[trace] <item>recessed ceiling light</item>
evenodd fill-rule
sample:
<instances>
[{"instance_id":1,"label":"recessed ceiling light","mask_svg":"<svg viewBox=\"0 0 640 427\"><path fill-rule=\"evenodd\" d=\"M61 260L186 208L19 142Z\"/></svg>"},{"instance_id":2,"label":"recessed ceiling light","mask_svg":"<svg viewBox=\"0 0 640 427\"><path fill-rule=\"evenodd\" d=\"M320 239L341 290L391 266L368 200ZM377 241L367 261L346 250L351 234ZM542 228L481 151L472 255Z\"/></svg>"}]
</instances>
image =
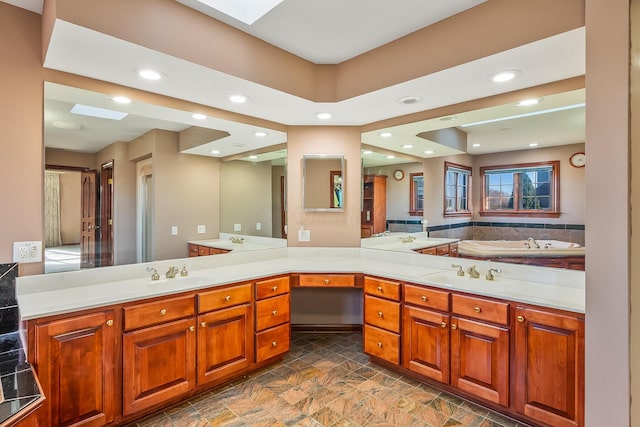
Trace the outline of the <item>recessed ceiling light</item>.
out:
<instances>
[{"instance_id":1,"label":"recessed ceiling light","mask_svg":"<svg viewBox=\"0 0 640 427\"><path fill-rule=\"evenodd\" d=\"M402 145L402 148L406 149L410 149L414 147L413 146L412 144L406 144Z\"/></svg>"},{"instance_id":2,"label":"recessed ceiling light","mask_svg":"<svg viewBox=\"0 0 640 427\"><path fill-rule=\"evenodd\" d=\"M332 116L332 114L330 113L324 112L320 112L315 114L316 118L320 119L321 120L327 120L331 118Z\"/></svg>"},{"instance_id":3,"label":"recessed ceiling light","mask_svg":"<svg viewBox=\"0 0 640 427\"><path fill-rule=\"evenodd\" d=\"M164 75L160 72L152 69L145 68L142 68L138 69L133 70L141 77L147 80L157 81L158 80L162 79Z\"/></svg>"},{"instance_id":4,"label":"recessed ceiling light","mask_svg":"<svg viewBox=\"0 0 640 427\"><path fill-rule=\"evenodd\" d=\"M108 98L117 103L124 104L129 104L131 103L131 99L127 97L123 96L114 96Z\"/></svg>"},{"instance_id":5,"label":"recessed ceiling light","mask_svg":"<svg viewBox=\"0 0 640 427\"><path fill-rule=\"evenodd\" d=\"M79 130L84 127L83 126L83 125L79 123L75 123L60 121L54 121L52 124L53 127L61 129L72 130Z\"/></svg>"},{"instance_id":6,"label":"recessed ceiling light","mask_svg":"<svg viewBox=\"0 0 640 427\"><path fill-rule=\"evenodd\" d=\"M512 80L522 74L522 72L518 70L506 70L504 71L498 72L490 75L489 78L492 82L499 83L506 82Z\"/></svg>"},{"instance_id":7,"label":"recessed ceiling light","mask_svg":"<svg viewBox=\"0 0 640 427\"><path fill-rule=\"evenodd\" d=\"M388 138L392 136L392 133L390 132L382 132L378 135L383 138Z\"/></svg>"},{"instance_id":8,"label":"recessed ceiling light","mask_svg":"<svg viewBox=\"0 0 640 427\"><path fill-rule=\"evenodd\" d=\"M362 153L362 154L367 155L373 154L372 153L372 151L368 150L364 150Z\"/></svg>"},{"instance_id":9,"label":"recessed ceiling light","mask_svg":"<svg viewBox=\"0 0 640 427\"><path fill-rule=\"evenodd\" d=\"M538 145L538 143L531 143L527 145L529 145L529 147L537 147Z\"/></svg>"},{"instance_id":10,"label":"recessed ceiling light","mask_svg":"<svg viewBox=\"0 0 640 427\"><path fill-rule=\"evenodd\" d=\"M434 154L434 151L432 150L428 150L424 151L424 154Z\"/></svg>"},{"instance_id":11,"label":"recessed ceiling light","mask_svg":"<svg viewBox=\"0 0 640 427\"><path fill-rule=\"evenodd\" d=\"M472 143L472 147L479 147L482 145L478 143L474 143L473 145Z\"/></svg>"},{"instance_id":12,"label":"recessed ceiling light","mask_svg":"<svg viewBox=\"0 0 640 427\"><path fill-rule=\"evenodd\" d=\"M256 155L251 155L250 154L249 159L258 159L258 156Z\"/></svg>"},{"instance_id":13,"label":"recessed ceiling light","mask_svg":"<svg viewBox=\"0 0 640 427\"><path fill-rule=\"evenodd\" d=\"M220 154L220 151L218 150L211 150L210 153L213 154Z\"/></svg>"},{"instance_id":14,"label":"recessed ceiling light","mask_svg":"<svg viewBox=\"0 0 640 427\"><path fill-rule=\"evenodd\" d=\"M387 155L386 158L389 159L393 159L396 157L393 155Z\"/></svg>"},{"instance_id":15,"label":"recessed ceiling light","mask_svg":"<svg viewBox=\"0 0 640 427\"><path fill-rule=\"evenodd\" d=\"M418 96L407 96L399 99L396 101L399 103L407 105L410 105L418 103L422 100L422 98Z\"/></svg>"},{"instance_id":16,"label":"recessed ceiling light","mask_svg":"<svg viewBox=\"0 0 640 427\"><path fill-rule=\"evenodd\" d=\"M255 133L254 131L254 136L259 137L263 137L267 136L267 132L261 131L256 131Z\"/></svg>"},{"instance_id":17,"label":"recessed ceiling light","mask_svg":"<svg viewBox=\"0 0 640 427\"><path fill-rule=\"evenodd\" d=\"M121 120L129 114L122 112L101 108L79 104L75 104L73 108L70 111L71 113L88 116L99 118L115 120Z\"/></svg>"},{"instance_id":18,"label":"recessed ceiling light","mask_svg":"<svg viewBox=\"0 0 640 427\"><path fill-rule=\"evenodd\" d=\"M540 101L540 99L536 98L532 98L530 99L526 99L517 103L517 106L529 106L538 104Z\"/></svg>"},{"instance_id":19,"label":"recessed ceiling light","mask_svg":"<svg viewBox=\"0 0 640 427\"><path fill-rule=\"evenodd\" d=\"M206 115L199 113L193 113L192 116L193 119L200 120L204 120L208 117Z\"/></svg>"},{"instance_id":20,"label":"recessed ceiling light","mask_svg":"<svg viewBox=\"0 0 640 427\"><path fill-rule=\"evenodd\" d=\"M233 94L235 95L230 95L228 99L232 102L234 103L241 104L246 102L250 99L247 96L239 94Z\"/></svg>"}]
</instances>

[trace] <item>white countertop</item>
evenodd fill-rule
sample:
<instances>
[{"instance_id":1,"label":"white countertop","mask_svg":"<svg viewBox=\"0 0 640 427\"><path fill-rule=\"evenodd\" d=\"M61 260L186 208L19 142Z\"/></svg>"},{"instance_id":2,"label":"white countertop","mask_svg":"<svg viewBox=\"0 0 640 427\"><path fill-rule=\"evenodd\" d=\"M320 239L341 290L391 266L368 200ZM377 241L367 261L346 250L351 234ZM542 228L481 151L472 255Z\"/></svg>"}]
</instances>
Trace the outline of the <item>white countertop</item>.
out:
<instances>
[{"instance_id":1,"label":"white countertop","mask_svg":"<svg viewBox=\"0 0 640 427\"><path fill-rule=\"evenodd\" d=\"M384 250L402 252L411 252L417 250L458 242L460 239L438 238L430 238L426 232L419 232L415 233L395 233L385 236L365 238L361 239L361 247L363 248ZM403 238L412 237L412 241L403 242Z\"/></svg>"},{"instance_id":2,"label":"white countertop","mask_svg":"<svg viewBox=\"0 0 640 427\"><path fill-rule=\"evenodd\" d=\"M220 233L220 239L212 239L188 241L189 244L193 244L232 251L236 252L240 252L260 250L287 247L287 240L285 239L243 235L239 234ZM231 240L232 237L242 239L242 243L233 243Z\"/></svg>"},{"instance_id":3,"label":"white countertop","mask_svg":"<svg viewBox=\"0 0 640 427\"><path fill-rule=\"evenodd\" d=\"M221 255L189 258L71 272L19 277L17 281L17 297L22 319L26 320L143 299L288 273L364 273L413 283L429 285L455 290L583 313L585 305L585 272L550 268L480 261L360 248L296 248L292 247L230 253ZM481 274L481 278L457 277L451 262L462 264L465 270L474 263ZM180 268L185 264L190 276L165 279L164 273L172 264ZM498 267L502 270L493 281L484 280L484 276L489 267ZM151 281L146 267L156 268L163 278L159 281Z\"/></svg>"}]
</instances>

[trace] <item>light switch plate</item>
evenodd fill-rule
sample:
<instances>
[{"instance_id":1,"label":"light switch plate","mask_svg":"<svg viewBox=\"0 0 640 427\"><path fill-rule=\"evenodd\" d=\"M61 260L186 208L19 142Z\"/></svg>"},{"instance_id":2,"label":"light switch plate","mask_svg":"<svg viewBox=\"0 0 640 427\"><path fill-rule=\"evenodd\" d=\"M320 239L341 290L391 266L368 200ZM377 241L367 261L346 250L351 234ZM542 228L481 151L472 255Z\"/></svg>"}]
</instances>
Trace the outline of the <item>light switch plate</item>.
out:
<instances>
[{"instance_id":1,"label":"light switch plate","mask_svg":"<svg viewBox=\"0 0 640 427\"><path fill-rule=\"evenodd\" d=\"M234 224L234 232L240 232L241 230L241 224Z\"/></svg>"},{"instance_id":2,"label":"light switch plate","mask_svg":"<svg viewBox=\"0 0 640 427\"><path fill-rule=\"evenodd\" d=\"M204 225L198 225L197 228L197 233L200 234L204 234L206 231L206 226Z\"/></svg>"},{"instance_id":3,"label":"light switch plate","mask_svg":"<svg viewBox=\"0 0 640 427\"><path fill-rule=\"evenodd\" d=\"M256 230L259 231L261 230L261 223L259 222L257 223L256 224Z\"/></svg>"},{"instance_id":4,"label":"light switch plate","mask_svg":"<svg viewBox=\"0 0 640 427\"><path fill-rule=\"evenodd\" d=\"M310 230L299 230L298 237L299 242L310 242Z\"/></svg>"},{"instance_id":5,"label":"light switch plate","mask_svg":"<svg viewBox=\"0 0 640 427\"><path fill-rule=\"evenodd\" d=\"M171 229L171 235L174 236L178 235L178 227L176 226L172 226Z\"/></svg>"}]
</instances>

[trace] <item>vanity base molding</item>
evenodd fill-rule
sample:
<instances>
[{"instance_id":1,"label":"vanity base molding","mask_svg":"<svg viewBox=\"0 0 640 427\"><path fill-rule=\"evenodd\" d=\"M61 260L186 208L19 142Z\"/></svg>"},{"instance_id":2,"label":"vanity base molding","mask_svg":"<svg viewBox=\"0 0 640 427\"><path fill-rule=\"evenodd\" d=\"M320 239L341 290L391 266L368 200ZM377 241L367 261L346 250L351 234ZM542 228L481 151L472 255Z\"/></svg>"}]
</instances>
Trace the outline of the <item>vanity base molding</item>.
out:
<instances>
[{"instance_id":1,"label":"vanity base molding","mask_svg":"<svg viewBox=\"0 0 640 427\"><path fill-rule=\"evenodd\" d=\"M292 324L291 327L292 332L305 333L362 333L363 324Z\"/></svg>"}]
</instances>

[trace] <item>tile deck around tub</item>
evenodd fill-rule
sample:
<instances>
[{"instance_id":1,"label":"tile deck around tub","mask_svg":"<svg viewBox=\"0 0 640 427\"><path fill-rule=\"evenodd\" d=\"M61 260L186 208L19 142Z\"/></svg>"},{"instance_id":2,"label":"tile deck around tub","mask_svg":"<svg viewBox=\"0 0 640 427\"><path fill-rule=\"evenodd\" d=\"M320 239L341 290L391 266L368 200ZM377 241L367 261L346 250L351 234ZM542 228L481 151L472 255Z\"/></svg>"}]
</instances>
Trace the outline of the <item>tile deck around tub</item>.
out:
<instances>
[{"instance_id":1,"label":"tile deck around tub","mask_svg":"<svg viewBox=\"0 0 640 427\"><path fill-rule=\"evenodd\" d=\"M526 425L467 401L368 362L368 356L362 353L362 334L325 334L293 333L290 351L280 363L228 384L203 393L186 401L133 423L128 427L213 426L237 427L254 426L277 426L348 427L362 426L487 427L525 427Z\"/></svg>"}]
</instances>

